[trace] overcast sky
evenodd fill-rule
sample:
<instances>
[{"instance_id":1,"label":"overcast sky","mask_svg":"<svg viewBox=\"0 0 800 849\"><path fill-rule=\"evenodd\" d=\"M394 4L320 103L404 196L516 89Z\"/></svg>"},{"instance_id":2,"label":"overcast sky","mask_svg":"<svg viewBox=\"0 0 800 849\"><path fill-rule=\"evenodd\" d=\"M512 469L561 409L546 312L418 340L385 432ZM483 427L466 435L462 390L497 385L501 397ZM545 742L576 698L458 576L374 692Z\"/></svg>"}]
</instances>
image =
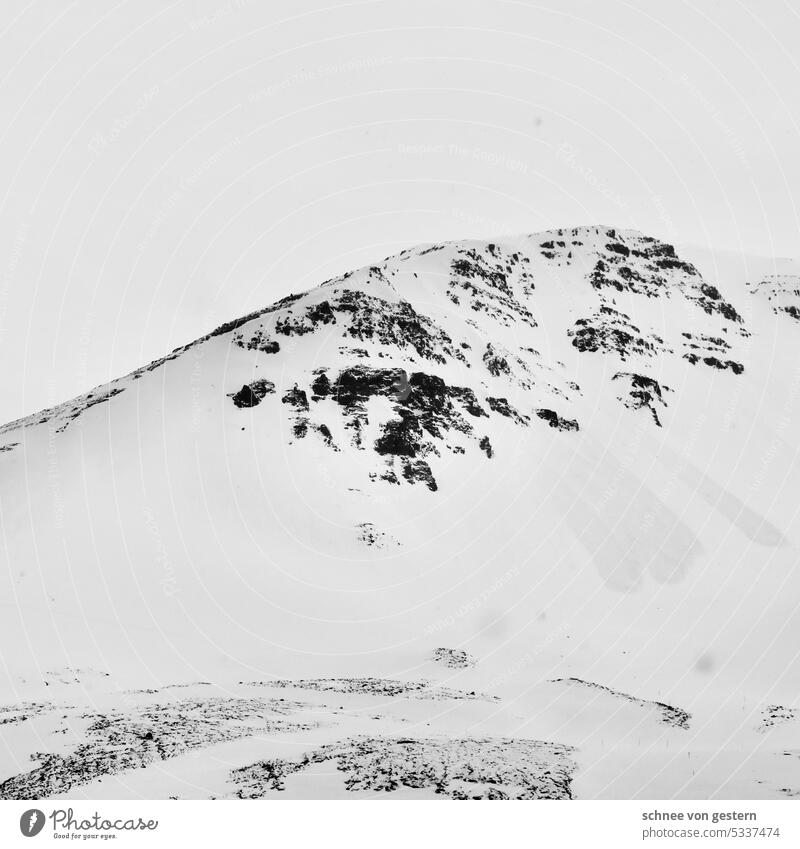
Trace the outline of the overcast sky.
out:
<instances>
[{"instance_id":1,"label":"overcast sky","mask_svg":"<svg viewBox=\"0 0 800 849\"><path fill-rule=\"evenodd\" d=\"M668 2L510 2L447 0L336 3L239 0L3 1L0 39L0 420L18 417L117 377L239 314L415 243L465 237L489 237L591 222L634 227L666 239L770 255L800 255L795 188L800 185L800 12L788 0Z\"/></svg>"}]
</instances>

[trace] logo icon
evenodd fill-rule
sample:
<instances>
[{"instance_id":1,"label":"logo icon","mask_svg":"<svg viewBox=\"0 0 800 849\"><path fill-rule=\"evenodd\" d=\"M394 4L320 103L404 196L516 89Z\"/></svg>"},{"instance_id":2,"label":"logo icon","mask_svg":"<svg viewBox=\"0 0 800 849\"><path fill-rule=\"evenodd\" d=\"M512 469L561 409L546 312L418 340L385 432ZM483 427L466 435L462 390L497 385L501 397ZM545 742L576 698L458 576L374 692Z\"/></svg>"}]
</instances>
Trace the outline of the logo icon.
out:
<instances>
[{"instance_id":1,"label":"logo icon","mask_svg":"<svg viewBox=\"0 0 800 849\"><path fill-rule=\"evenodd\" d=\"M20 818L20 829L22 834L27 837L33 837L39 834L45 825L45 815L40 809L29 809L22 814Z\"/></svg>"}]
</instances>

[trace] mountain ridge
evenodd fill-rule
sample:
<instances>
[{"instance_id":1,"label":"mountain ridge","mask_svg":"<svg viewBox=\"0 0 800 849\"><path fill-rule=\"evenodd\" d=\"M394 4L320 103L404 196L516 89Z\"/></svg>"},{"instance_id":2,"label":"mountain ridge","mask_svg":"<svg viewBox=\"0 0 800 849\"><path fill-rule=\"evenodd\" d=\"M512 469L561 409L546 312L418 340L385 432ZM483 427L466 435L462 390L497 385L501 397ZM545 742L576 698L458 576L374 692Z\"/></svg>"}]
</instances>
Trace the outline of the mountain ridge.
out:
<instances>
[{"instance_id":1,"label":"mountain ridge","mask_svg":"<svg viewBox=\"0 0 800 849\"><path fill-rule=\"evenodd\" d=\"M354 787L385 787L373 764L386 754L412 787L421 763L430 762L432 787L446 786L437 766L464 749L463 775L443 793L461 798L484 753L489 753L507 794L537 795L527 782L517 788L499 752L539 770L565 770L559 793L579 796L729 792L746 798L783 792L754 782L788 769L778 752L794 731L800 680L790 638L800 616L794 496L800 485L796 440L798 378L792 369L798 327L789 306L795 287L755 286L772 271L757 264L742 274L722 260L713 278L665 242L631 231L591 226L494 241L467 241L413 248L242 316L114 382L0 429L1 639L10 647L0 681L9 708L0 718L15 741L8 752L32 754L25 726L55 742L65 715L83 745L25 773L16 754L1 769L13 790L96 793L162 770L179 782L205 745L220 746L245 773L207 775L206 792L226 795L246 773L248 795L283 793L310 764L335 762ZM307 762L271 738L256 742L259 724L306 747ZM631 786L629 765L643 758L653 764L652 781ZM281 719L286 688L298 692L291 723ZM672 725L659 721L661 704L692 720ZM243 738L277 766L257 769ZM760 726L768 711L790 718L766 733ZM191 735L182 739L175 722L190 714ZM78 768L84 754L98 769Z\"/></svg>"}]
</instances>

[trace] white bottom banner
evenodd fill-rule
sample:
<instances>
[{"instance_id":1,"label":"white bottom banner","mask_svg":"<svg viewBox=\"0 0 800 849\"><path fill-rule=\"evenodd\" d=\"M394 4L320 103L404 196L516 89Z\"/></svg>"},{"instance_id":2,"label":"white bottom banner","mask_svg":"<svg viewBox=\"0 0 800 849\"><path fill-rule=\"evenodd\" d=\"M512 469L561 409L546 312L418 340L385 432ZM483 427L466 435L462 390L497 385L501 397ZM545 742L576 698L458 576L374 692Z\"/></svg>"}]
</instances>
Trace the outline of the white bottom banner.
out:
<instances>
[{"instance_id":1,"label":"white bottom banner","mask_svg":"<svg viewBox=\"0 0 800 849\"><path fill-rule=\"evenodd\" d=\"M445 803L418 801L274 801L140 801L0 802L0 846L35 846L35 841L100 841L121 846L161 847L252 846L311 847L333 845L350 847L473 846L611 847L680 845L687 847L731 846L800 847L800 806L788 801L733 802L719 801L652 802L632 801Z\"/></svg>"}]
</instances>

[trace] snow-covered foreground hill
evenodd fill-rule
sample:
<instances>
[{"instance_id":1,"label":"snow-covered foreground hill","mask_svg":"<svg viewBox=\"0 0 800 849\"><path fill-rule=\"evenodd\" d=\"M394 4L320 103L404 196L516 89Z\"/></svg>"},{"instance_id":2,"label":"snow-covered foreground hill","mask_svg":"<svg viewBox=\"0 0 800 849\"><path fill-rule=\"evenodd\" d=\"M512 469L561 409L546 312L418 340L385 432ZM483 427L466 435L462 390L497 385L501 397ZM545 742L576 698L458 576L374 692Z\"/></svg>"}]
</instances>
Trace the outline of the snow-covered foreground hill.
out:
<instances>
[{"instance_id":1,"label":"snow-covered foreground hill","mask_svg":"<svg viewBox=\"0 0 800 849\"><path fill-rule=\"evenodd\" d=\"M639 233L601 227L556 231L497 243L463 242L413 249L269 306L92 393L0 429L0 641L0 798L386 796L405 798L779 797L800 794L800 576L798 569L800 264L680 251Z\"/></svg>"}]
</instances>

